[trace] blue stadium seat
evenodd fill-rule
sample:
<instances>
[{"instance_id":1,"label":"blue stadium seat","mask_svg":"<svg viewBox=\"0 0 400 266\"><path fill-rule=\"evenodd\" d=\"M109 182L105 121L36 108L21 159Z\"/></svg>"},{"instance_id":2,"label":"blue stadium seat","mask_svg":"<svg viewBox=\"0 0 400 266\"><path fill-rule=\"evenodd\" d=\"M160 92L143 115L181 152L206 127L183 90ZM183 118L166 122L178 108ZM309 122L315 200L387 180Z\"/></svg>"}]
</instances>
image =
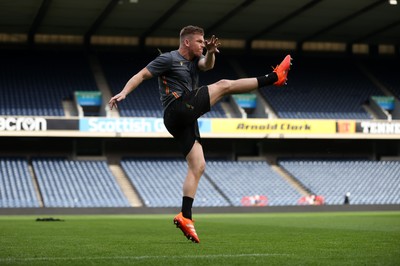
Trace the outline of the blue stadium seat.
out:
<instances>
[{"instance_id":1,"label":"blue stadium seat","mask_svg":"<svg viewBox=\"0 0 400 266\"><path fill-rule=\"evenodd\" d=\"M130 207L129 203L116 182L105 161L79 161L67 160L64 158L36 158L31 161L37 175L38 182L41 189L45 207Z\"/></svg>"},{"instance_id":2,"label":"blue stadium seat","mask_svg":"<svg viewBox=\"0 0 400 266\"><path fill-rule=\"evenodd\" d=\"M400 171L400 161L375 161L356 159L280 159L279 164L295 177L301 183L315 194L325 196L325 204L332 205L343 204L345 193L351 192L351 204L359 205L366 204L400 204L400 184L398 179Z\"/></svg>"},{"instance_id":3,"label":"blue stadium seat","mask_svg":"<svg viewBox=\"0 0 400 266\"><path fill-rule=\"evenodd\" d=\"M28 163L27 159L18 157L0 157L0 207L3 208L39 207L39 202L36 195L32 178L29 172Z\"/></svg>"},{"instance_id":4,"label":"blue stadium seat","mask_svg":"<svg viewBox=\"0 0 400 266\"><path fill-rule=\"evenodd\" d=\"M242 206L241 201L243 197L256 195L267 196L271 206L294 205L301 196L295 189L277 174L271 170L270 166L264 162L242 162L219 160L212 160L207 163L206 174L201 181L196 195L195 206ZM146 206L151 207L177 207L181 206L181 191L183 182L187 169L186 162L178 159L148 158L123 158L121 164Z\"/></svg>"},{"instance_id":5,"label":"blue stadium seat","mask_svg":"<svg viewBox=\"0 0 400 266\"><path fill-rule=\"evenodd\" d=\"M295 205L301 196L301 194L274 171L271 168L265 161L236 161L214 160L209 160L207 164L206 171L207 174L219 188L230 200L234 206L241 206L242 197L260 195L268 197L268 205L273 206Z\"/></svg>"},{"instance_id":6,"label":"blue stadium seat","mask_svg":"<svg viewBox=\"0 0 400 266\"><path fill-rule=\"evenodd\" d=\"M166 158L130 158L123 158L121 165L142 199L146 207L180 207L182 202L182 186L187 170L186 162L182 159ZM229 206L229 204L207 179L203 178L199 185L194 206L199 207Z\"/></svg>"},{"instance_id":7,"label":"blue stadium seat","mask_svg":"<svg viewBox=\"0 0 400 266\"><path fill-rule=\"evenodd\" d=\"M98 90L92 72L84 54L77 52L48 52L8 51L0 54L0 115L41 116L64 116L64 112L62 102L65 99L72 99L75 90Z\"/></svg>"}]
</instances>

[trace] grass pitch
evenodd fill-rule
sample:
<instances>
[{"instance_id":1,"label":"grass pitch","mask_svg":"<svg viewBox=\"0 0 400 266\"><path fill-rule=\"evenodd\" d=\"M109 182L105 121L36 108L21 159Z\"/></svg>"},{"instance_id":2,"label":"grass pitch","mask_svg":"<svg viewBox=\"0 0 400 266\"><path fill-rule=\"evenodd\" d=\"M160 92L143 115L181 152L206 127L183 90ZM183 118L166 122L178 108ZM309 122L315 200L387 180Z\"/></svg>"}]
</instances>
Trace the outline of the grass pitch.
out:
<instances>
[{"instance_id":1,"label":"grass pitch","mask_svg":"<svg viewBox=\"0 0 400 266\"><path fill-rule=\"evenodd\" d=\"M400 212L358 212L356 213L300 213L278 214L203 214L195 215L196 227L201 243L195 244L188 241L172 223L173 215L156 215L60 216L54 217L65 220L56 222L39 222L35 221L38 216L0 216L0 265L400 265Z\"/></svg>"}]
</instances>

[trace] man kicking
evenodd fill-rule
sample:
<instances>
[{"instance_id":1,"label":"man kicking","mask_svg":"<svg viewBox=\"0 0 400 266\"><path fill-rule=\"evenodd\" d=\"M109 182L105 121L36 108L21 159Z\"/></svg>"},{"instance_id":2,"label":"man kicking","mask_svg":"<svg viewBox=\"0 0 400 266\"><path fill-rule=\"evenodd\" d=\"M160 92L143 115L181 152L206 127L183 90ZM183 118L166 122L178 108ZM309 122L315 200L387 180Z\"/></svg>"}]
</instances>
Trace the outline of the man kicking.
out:
<instances>
[{"instance_id":1,"label":"man kicking","mask_svg":"<svg viewBox=\"0 0 400 266\"><path fill-rule=\"evenodd\" d=\"M205 160L197 120L204 114L225 95L249 92L256 89L270 85L281 86L285 85L292 58L288 54L284 59L272 72L264 76L232 80L222 79L215 83L206 86L198 87L199 72L213 69L215 61L215 54L219 52L220 41L213 35L210 40L204 40L204 30L199 27L190 25L183 28L180 32L180 44L177 50L161 54L131 78L120 92L109 100L109 108L117 107L117 103L123 100L144 81L153 77L158 77L161 99L164 110L164 123L168 131L180 145L188 166L188 170L183 186L182 211L174 218L174 222L182 231L187 238L196 243L200 243L192 218L192 207L199 181L205 169ZM206 53L202 55L205 47Z\"/></svg>"}]
</instances>

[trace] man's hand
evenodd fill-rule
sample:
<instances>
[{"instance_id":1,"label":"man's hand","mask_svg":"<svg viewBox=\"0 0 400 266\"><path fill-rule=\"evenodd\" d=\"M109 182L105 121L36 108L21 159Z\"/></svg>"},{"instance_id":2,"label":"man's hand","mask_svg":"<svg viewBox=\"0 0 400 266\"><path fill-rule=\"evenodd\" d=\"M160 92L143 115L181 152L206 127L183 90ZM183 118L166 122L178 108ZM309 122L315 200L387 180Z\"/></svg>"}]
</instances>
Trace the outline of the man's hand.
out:
<instances>
[{"instance_id":1,"label":"man's hand","mask_svg":"<svg viewBox=\"0 0 400 266\"><path fill-rule=\"evenodd\" d=\"M216 35L212 35L211 39L209 40L205 40L205 46L208 52L213 53L219 53L218 47L219 47L221 43L217 40L219 39L214 36Z\"/></svg>"},{"instance_id":2,"label":"man's hand","mask_svg":"<svg viewBox=\"0 0 400 266\"><path fill-rule=\"evenodd\" d=\"M112 97L108 103L111 110L115 107L116 108L118 108L117 103L118 102L119 102L125 99L126 97L126 95L122 92Z\"/></svg>"}]
</instances>

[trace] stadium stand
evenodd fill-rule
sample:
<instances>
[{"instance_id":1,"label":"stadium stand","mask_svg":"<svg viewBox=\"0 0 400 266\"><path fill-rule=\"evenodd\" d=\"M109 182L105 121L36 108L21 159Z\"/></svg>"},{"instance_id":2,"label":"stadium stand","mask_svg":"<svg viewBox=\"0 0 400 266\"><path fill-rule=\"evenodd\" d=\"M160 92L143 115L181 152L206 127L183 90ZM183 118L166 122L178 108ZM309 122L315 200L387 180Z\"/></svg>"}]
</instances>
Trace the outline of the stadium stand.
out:
<instances>
[{"instance_id":1,"label":"stadium stand","mask_svg":"<svg viewBox=\"0 0 400 266\"><path fill-rule=\"evenodd\" d=\"M291 71L289 84L283 89L270 87L260 89L261 94L270 105L280 118L333 119L369 119L373 117L363 109L362 105L368 101L369 97L383 94L356 66L350 58L324 58L307 57L296 60L296 71ZM91 70L85 55L81 52L52 52L12 51L0 54L2 62L0 66L0 115L64 116L62 100L67 99L72 99L74 91L81 90L98 90ZM202 73L200 77L200 85L210 84L223 78L230 79L235 79L239 77L238 72L244 72L248 76L256 76L263 75L270 71L269 64L279 63L281 58L262 56L246 56L229 59L225 56L219 56L214 70ZM118 93L130 77L158 55L150 54L108 52L102 52L97 55L113 94ZM124 117L162 117L162 107L159 98L157 79L151 79L142 83L139 88L132 93L134 97L129 97L121 103L120 114ZM394 64L390 58L377 60L365 60L364 64L373 71L376 76L399 97L399 79L388 70L392 68ZM217 103L204 117L213 118L227 118L221 103ZM240 65L239 69L234 69L230 60L236 60ZM340 68L340 77L334 76Z\"/></svg>"},{"instance_id":2,"label":"stadium stand","mask_svg":"<svg viewBox=\"0 0 400 266\"><path fill-rule=\"evenodd\" d=\"M365 159L333 159L283 158L278 160L278 164L312 195L323 196L326 205L344 205L345 194L350 192L350 205L400 204L400 188L398 180L400 169L400 161L373 161ZM82 160L77 161L59 157L32 158L32 164L42 198L44 207L59 207L63 208L82 207L129 207L130 205L110 171L105 161ZM243 206L245 198L266 197L268 206L295 206L303 195L274 170L264 161L237 161L210 159L207 163L206 171L199 185L195 203L195 207L210 207ZM180 207L183 181L187 167L183 160L175 158L126 157L121 160L122 167L145 207ZM26 158L14 157L1 157L0 162L0 208L40 207Z\"/></svg>"},{"instance_id":3,"label":"stadium stand","mask_svg":"<svg viewBox=\"0 0 400 266\"><path fill-rule=\"evenodd\" d=\"M182 184L185 177L187 169L186 162L181 159L169 158L138 158L128 157L121 160L121 165L139 194L144 204L148 207L181 207ZM206 207L229 206L229 202L221 195L208 179L203 178L200 183L196 196L196 200L194 204L197 207Z\"/></svg>"},{"instance_id":4,"label":"stadium stand","mask_svg":"<svg viewBox=\"0 0 400 266\"><path fill-rule=\"evenodd\" d=\"M34 207L39 207L39 203L36 197L33 181L29 172L28 162L25 158L15 157L0 157L0 208L11 208Z\"/></svg>"},{"instance_id":5,"label":"stadium stand","mask_svg":"<svg viewBox=\"0 0 400 266\"><path fill-rule=\"evenodd\" d=\"M91 70L84 54L77 52L52 52L48 51L44 52L24 51L8 51L0 53L0 115L64 116L62 101L66 99L72 99L74 91L80 90L87 91L98 90Z\"/></svg>"},{"instance_id":6,"label":"stadium stand","mask_svg":"<svg viewBox=\"0 0 400 266\"><path fill-rule=\"evenodd\" d=\"M130 206L109 169L106 161L94 161L86 160L80 161L68 160L64 158L33 158L32 162L43 198L44 207L128 207Z\"/></svg>"},{"instance_id":7,"label":"stadium stand","mask_svg":"<svg viewBox=\"0 0 400 266\"><path fill-rule=\"evenodd\" d=\"M344 204L345 193L351 192L350 202L355 205L372 204L400 204L400 188L398 176L400 169L400 161L379 161L348 159L280 159L279 164L284 168L315 195L321 195L325 197L325 204L330 205Z\"/></svg>"},{"instance_id":8,"label":"stadium stand","mask_svg":"<svg viewBox=\"0 0 400 266\"><path fill-rule=\"evenodd\" d=\"M347 58L317 57L308 57L295 59L295 71L290 72L288 85L283 88L268 87L260 89L261 94L274 110L280 118L319 119L372 119L371 115L363 109L362 105L367 102L371 95L384 95L372 82L368 80L351 60ZM247 76L262 75L270 71L267 67L266 62L279 62L279 59L272 57L247 57L239 59L242 65L246 66ZM264 73L260 73L263 69Z\"/></svg>"},{"instance_id":9,"label":"stadium stand","mask_svg":"<svg viewBox=\"0 0 400 266\"><path fill-rule=\"evenodd\" d=\"M267 197L269 206L276 206L295 205L301 194L282 178L279 174L275 173L267 163L263 161L235 161L211 160L207 162L206 173L213 181L218 188L228 197L233 206L242 206L241 202L243 197L254 196L258 195Z\"/></svg>"},{"instance_id":10,"label":"stadium stand","mask_svg":"<svg viewBox=\"0 0 400 266\"><path fill-rule=\"evenodd\" d=\"M153 59L158 55L145 55L126 53L99 53L99 58L107 80L110 86L113 95L119 93L126 83L133 75L144 67ZM126 117L163 117L163 108L159 99L158 82L156 78L153 78L144 82L125 99L120 105L119 111L121 116ZM224 118L227 116L219 103L213 107L211 111L202 117L219 117Z\"/></svg>"},{"instance_id":11,"label":"stadium stand","mask_svg":"<svg viewBox=\"0 0 400 266\"><path fill-rule=\"evenodd\" d=\"M289 77L289 85L284 88L269 87L260 90L267 101L281 118L302 119L369 119L373 118L361 107L370 96L384 95L357 67L350 58L308 57L294 62L296 69ZM62 100L71 98L75 90L97 90L86 56L78 52L41 52L15 51L10 53L0 53L0 115L64 116ZM397 161L374 161L349 159L333 160L281 159L278 163L307 189L316 194L324 195L328 205L342 204L346 193L351 191L351 204L400 204L398 182L396 178L400 165ZM64 158L33 158L32 163L43 199L44 207L130 207L108 168L106 161L71 161ZM267 195L270 206L296 205L301 195L265 162L210 160L207 164L205 176L201 181L195 203L197 207L232 206L241 206L243 197L257 195ZM121 164L145 205L149 207L179 207L182 183L186 173L186 164L182 159L158 158L124 158ZM4 158L0 160L1 170L0 207L37 207L41 204L36 197L27 158ZM129 53L102 53L98 55L113 93L117 93L132 75L157 55L140 55ZM122 102L119 110L122 116L162 117L162 108L159 99L157 80L152 79L143 83L133 96ZM361 61L398 98L400 94L398 77L394 75L395 62L392 58ZM238 61L249 76L258 76L269 72L269 63L279 62L281 58L262 56L245 56L231 59ZM200 85L215 82L222 78L237 79L238 69L234 69L227 58L222 55L217 62L216 68L212 71L201 74ZM207 117L227 117L221 105L217 105Z\"/></svg>"}]
</instances>

